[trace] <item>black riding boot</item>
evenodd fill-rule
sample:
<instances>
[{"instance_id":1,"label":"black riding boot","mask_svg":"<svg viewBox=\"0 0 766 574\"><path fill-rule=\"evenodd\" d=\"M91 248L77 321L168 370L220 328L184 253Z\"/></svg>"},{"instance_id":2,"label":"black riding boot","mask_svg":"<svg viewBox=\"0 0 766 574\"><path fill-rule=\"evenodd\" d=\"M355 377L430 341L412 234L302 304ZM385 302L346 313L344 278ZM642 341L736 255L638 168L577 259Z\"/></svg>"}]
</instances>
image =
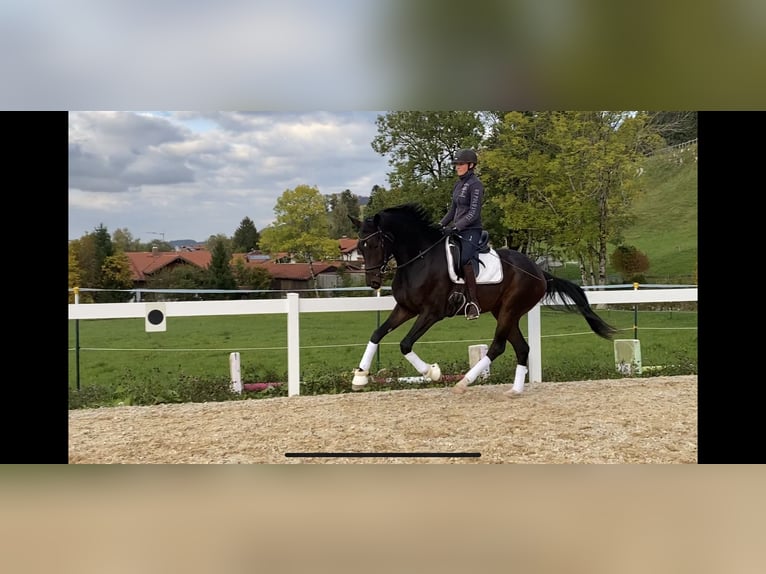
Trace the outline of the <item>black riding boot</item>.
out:
<instances>
[{"instance_id":1,"label":"black riding boot","mask_svg":"<svg viewBox=\"0 0 766 574\"><path fill-rule=\"evenodd\" d=\"M473 264L470 262L463 267L464 279L467 289L467 301L465 307L465 315L468 320L478 319L481 312L478 304L478 300L476 292L476 277L474 271Z\"/></svg>"}]
</instances>

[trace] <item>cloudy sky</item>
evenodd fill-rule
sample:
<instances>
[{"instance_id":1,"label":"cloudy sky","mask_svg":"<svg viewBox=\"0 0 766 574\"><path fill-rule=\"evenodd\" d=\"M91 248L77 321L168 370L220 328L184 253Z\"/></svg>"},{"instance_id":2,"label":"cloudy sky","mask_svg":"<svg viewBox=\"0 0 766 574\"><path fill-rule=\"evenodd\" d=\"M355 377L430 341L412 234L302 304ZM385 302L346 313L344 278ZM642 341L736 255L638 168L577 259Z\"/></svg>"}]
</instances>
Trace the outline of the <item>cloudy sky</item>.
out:
<instances>
[{"instance_id":1,"label":"cloudy sky","mask_svg":"<svg viewBox=\"0 0 766 574\"><path fill-rule=\"evenodd\" d=\"M103 224L110 233L125 227L141 241L189 239L203 241L213 234L233 235L243 218L250 217L259 231L273 222L276 199L286 190L304 184L317 187L324 196L349 190L358 196L369 196L373 185L387 186L388 160L374 151L370 143L378 133L375 119L386 112L238 112L197 113L193 112L81 112L69 113L69 239L75 239Z\"/></svg>"}]
</instances>

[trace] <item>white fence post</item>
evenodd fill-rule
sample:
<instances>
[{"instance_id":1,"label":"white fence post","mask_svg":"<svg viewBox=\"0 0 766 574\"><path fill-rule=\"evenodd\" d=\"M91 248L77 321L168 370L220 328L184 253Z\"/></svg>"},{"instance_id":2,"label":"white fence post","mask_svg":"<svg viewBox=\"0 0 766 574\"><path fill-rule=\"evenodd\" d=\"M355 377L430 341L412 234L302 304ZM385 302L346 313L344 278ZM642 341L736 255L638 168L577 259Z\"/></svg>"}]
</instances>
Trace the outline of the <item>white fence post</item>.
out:
<instances>
[{"instance_id":1,"label":"white fence post","mask_svg":"<svg viewBox=\"0 0 766 574\"><path fill-rule=\"evenodd\" d=\"M288 396L300 395L300 353L299 330L300 301L298 293L287 293L287 320L288 374Z\"/></svg>"},{"instance_id":2,"label":"white fence post","mask_svg":"<svg viewBox=\"0 0 766 574\"><path fill-rule=\"evenodd\" d=\"M530 348L528 360L528 382L542 382L541 338L541 306L538 302L527 314L528 326L528 341Z\"/></svg>"},{"instance_id":3,"label":"white fence post","mask_svg":"<svg viewBox=\"0 0 766 574\"><path fill-rule=\"evenodd\" d=\"M240 352L233 352L229 354L230 374L230 378L233 392L240 394L242 393L243 389L241 377L241 373Z\"/></svg>"}]
</instances>

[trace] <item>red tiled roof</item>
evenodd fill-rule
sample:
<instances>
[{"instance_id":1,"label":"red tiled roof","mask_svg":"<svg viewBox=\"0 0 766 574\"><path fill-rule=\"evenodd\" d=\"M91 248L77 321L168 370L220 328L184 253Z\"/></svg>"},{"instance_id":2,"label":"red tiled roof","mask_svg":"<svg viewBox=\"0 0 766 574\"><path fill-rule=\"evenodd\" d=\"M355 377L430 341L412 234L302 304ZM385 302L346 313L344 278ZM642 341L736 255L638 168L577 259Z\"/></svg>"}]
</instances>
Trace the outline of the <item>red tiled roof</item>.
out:
<instances>
[{"instance_id":1,"label":"red tiled roof","mask_svg":"<svg viewBox=\"0 0 766 574\"><path fill-rule=\"evenodd\" d=\"M206 251L180 252L159 252L155 254L150 252L126 252L131 264L132 277L133 281L146 281L148 277L169 265L180 262L186 262L201 268L207 268L210 264L212 257L211 252ZM273 261L247 261L245 254L239 253L232 256L232 261L239 259L244 261L246 267L259 267L265 269L274 279L303 280L307 281L311 279L311 270L308 263L277 263ZM332 261L313 262L314 275L329 272L336 272L342 263Z\"/></svg>"},{"instance_id":2,"label":"red tiled roof","mask_svg":"<svg viewBox=\"0 0 766 574\"><path fill-rule=\"evenodd\" d=\"M349 253L356 249L358 243L358 239L342 238L338 240L339 242L340 251L345 254L345 253Z\"/></svg>"},{"instance_id":3,"label":"red tiled roof","mask_svg":"<svg viewBox=\"0 0 766 574\"><path fill-rule=\"evenodd\" d=\"M246 263L246 267L257 267L265 269L274 279L295 280L301 280L308 281L312 277L309 263L278 263L270 262L250 262ZM336 272L340 264L333 262L313 262L313 268L314 276L326 272Z\"/></svg>"},{"instance_id":4,"label":"red tiled roof","mask_svg":"<svg viewBox=\"0 0 766 574\"><path fill-rule=\"evenodd\" d=\"M203 268L208 268L212 258L210 251L204 250L198 251L148 252L126 252L131 264L132 277L134 281L144 281L151 275L171 264L181 262L185 262Z\"/></svg>"}]
</instances>

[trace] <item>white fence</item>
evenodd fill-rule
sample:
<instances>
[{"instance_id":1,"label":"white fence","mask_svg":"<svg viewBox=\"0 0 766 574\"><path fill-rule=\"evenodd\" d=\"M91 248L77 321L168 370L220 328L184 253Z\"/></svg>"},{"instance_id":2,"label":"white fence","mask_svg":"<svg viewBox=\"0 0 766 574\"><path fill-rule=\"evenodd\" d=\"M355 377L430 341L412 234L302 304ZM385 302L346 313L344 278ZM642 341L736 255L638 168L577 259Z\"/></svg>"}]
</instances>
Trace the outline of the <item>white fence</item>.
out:
<instances>
[{"instance_id":1,"label":"white fence","mask_svg":"<svg viewBox=\"0 0 766 574\"><path fill-rule=\"evenodd\" d=\"M188 301L163 303L166 317L214 316L225 315L249 315L287 313L288 367L288 396L298 395L300 384L300 328L300 313L355 311L390 311L396 305L393 296L320 298L300 298L297 293L288 293L285 299L220 301ZM635 290L591 291L586 292L590 305L676 302L697 302L697 288L690 288ZM98 303L80 304L69 304L68 316L70 320L133 318L145 318L149 310L156 307L157 303ZM528 339L530 350L528 365L530 382L542 381L541 346L541 322L540 303L528 313Z\"/></svg>"}]
</instances>

